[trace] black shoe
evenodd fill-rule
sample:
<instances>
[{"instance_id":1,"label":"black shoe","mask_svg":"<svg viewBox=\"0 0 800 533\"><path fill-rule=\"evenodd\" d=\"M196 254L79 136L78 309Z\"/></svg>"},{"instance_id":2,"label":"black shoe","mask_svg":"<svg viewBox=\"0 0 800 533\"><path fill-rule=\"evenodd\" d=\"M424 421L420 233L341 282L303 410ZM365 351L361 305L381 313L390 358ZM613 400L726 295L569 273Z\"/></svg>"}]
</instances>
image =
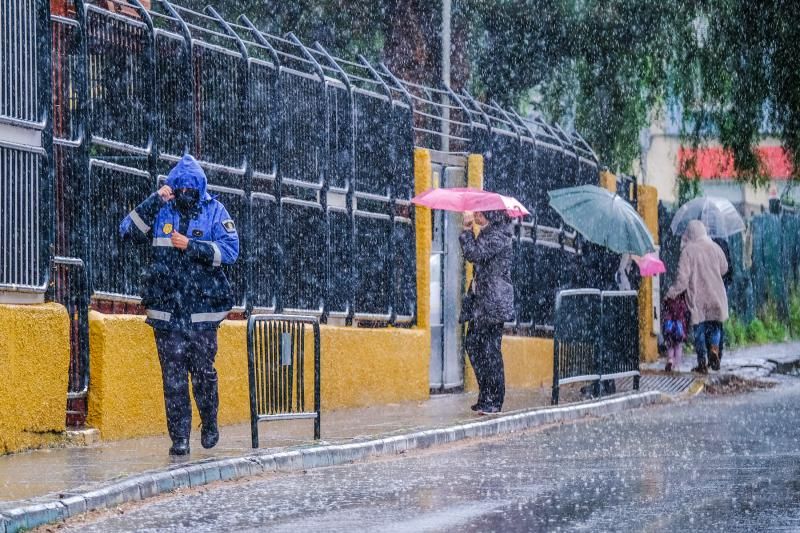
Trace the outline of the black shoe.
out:
<instances>
[{"instance_id":1,"label":"black shoe","mask_svg":"<svg viewBox=\"0 0 800 533\"><path fill-rule=\"evenodd\" d=\"M470 406L470 409L473 411L478 411L482 410L483 405L479 402Z\"/></svg>"},{"instance_id":2,"label":"black shoe","mask_svg":"<svg viewBox=\"0 0 800 533\"><path fill-rule=\"evenodd\" d=\"M668 362L665 367L665 372L672 372L673 368L673 366L671 362Z\"/></svg>"},{"instance_id":3,"label":"black shoe","mask_svg":"<svg viewBox=\"0 0 800 533\"><path fill-rule=\"evenodd\" d=\"M181 456L190 454L189 440L188 438L175 438L172 445L169 450L169 455Z\"/></svg>"},{"instance_id":4,"label":"black shoe","mask_svg":"<svg viewBox=\"0 0 800 533\"><path fill-rule=\"evenodd\" d=\"M703 365L699 365L693 368L692 367L692 372L694 372L700 374L707 375L708 373L708 368L705 364Z\"/></svg>"},{"instance_id":5,"label":"black shoe","mask_svg":"<svg viewBox=\"0 0 800 533\"><path fill-rule=\"evenodd\" d=\"M501 410L501 408L496 406L485 406L479 409L479 413L482 415L499 413Z\"/></svg>"},{"instance_id":6,"label":"black shoe","mask_svg":"<svg viewBox=\"0 0 800 533\"><path fill-rule=\"evenodd\" d=\"M219 437L218 425L215 420L213 423L207 424L202 424L201 433L201 444L204 448L209 449L214 447L218 443Z\"/></svg>"}]
</instances>

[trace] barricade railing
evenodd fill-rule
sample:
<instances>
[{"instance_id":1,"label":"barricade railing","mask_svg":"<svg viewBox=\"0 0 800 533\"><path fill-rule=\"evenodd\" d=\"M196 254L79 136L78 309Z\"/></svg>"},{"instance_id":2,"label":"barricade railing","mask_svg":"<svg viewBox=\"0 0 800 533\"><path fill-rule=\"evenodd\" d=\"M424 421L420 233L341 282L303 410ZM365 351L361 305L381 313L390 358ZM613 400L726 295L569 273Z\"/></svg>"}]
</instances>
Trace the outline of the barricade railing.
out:
<instances>
[{"instance_id":1,"label":"barricade railing","mask_svg":"<svg viewBox=\"0 0 800 533\"><path fill-rule=\"evenodd\" d=\"M601 295L600 336L601 340L600 359L597 367L602 379L617 379L630 376L634 376L634 389L638 389L638 383L640 374L639 365L639 322L638 293L634 291L603 291Z\"/></svg>"},{"instance_id":2,"label":"barricade railing","mask_svg":"<svg viewBox=\"0 0 800 533\"><path fill-rule=\"evenodd\" d=\"M554 335L554 368L552 394L552 404L559 403L560 386L577 382L591 382L592 396L600 396L602 392L600 385L602 381L633 376L633 388L638 391L640 374L639 365L638 299L636 291L601 291L597 289L573 289L559 292L556 297Z\"/></svg>"},{"instance_id":3,"label":"barricade railing","mask_svg":"<svg viewBox=\"0 0 800 533\"><path fill-rule=\"evenodd\" d=\"M253 315L248 319L247 342L252 448L259 448L259 422L301 419L314 419L314 439L320 439L321 380L320 373L320 329L318 319L314 317L287 315ZM308 376L306 372L306 344L309 331L313 338L310 343L313 347L313 376ZM313 383L313 398L307 399L306 390L309 383ZM313 409L307 408L313 400Z\"/></svg>"},{"instance_id":4,"label":"barricade railing","mask_svg":"<svg viewBox=\"0 0 800 533\"><path fill-rule=\"evenodd\" d=\"M561 291L556 296L554 326L554 359L552 403L557 404L559 400L559 390L561 385L582 381L592 381L599 382L600 376L596 363L600 344L599 318L601 310L601 291L594 289L574 289Z\"/></svg>"},{"instance_id":5,"label":"barricade railing","mask_svg":"<svg viewBox=\"0 0 800 533\"><path fill-rule=\"evenodd\" d=\"M88 287L89 281L84 261L75 258L52 256L53 281L51 299L65 306L69 319L70 360L66 407L67 427L83 426L87 415L87 400L89 385L89 323L88 314L89 310Z\"/></svg>"}]
</instances>

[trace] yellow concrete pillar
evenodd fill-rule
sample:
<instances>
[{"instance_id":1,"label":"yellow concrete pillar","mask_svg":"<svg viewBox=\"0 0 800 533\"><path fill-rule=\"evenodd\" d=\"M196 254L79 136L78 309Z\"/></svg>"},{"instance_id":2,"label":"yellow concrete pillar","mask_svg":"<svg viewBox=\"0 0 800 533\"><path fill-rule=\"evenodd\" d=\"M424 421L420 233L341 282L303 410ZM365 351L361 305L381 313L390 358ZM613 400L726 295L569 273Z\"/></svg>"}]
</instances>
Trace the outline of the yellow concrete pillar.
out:
<instances>
[{"instance_id":1,"label":"yellow concrete pillar","mask_svg":"<svg viewBox=\"0 0 800 533\"><path fill-rule=\"evenodd\" d=\"M657 336L653 326L654 316L654 305L660 305L660 302L654 302L653 293L653 277L642 278L639 293L639 308L640 356L644 361L651 362L658 359ZM638 190L638 210L653 237L656 244L658 244L658 200L656 187L639 185Z\"/></svg>"},{"instance_id":2,"label":"yellow concrete pillar","mask_svg":"<svg viewBox=\"0 0 800 533\"><path fill-rule=\"evenodd\" d=\"M416 279L417 295L417 327L426 330L430 330L430 260L432 241L432 218L430 209L422 206L416 206L415 210L417 275ZM432 187L432 169L430 152L426 149L416 148L414 156L415 194L419 194Z\"/></svg>"},{"instance_id":3,"label":"yellow concrete pillar","mask_svg":"<svg viewBox=\"0 0 800 533\"><path fill-rule=\"evenodd\" d=\"M66 406L70 352L70 330L67 310L61 305L49 303L38 305L0 305L0 402L0 454L60 443L65 436Z\"/></svg>"},{"instance_id":4,"label":"yellow concrete pillar","mask_svg":"<svg viewBox=\"0 0 800 533\"><path fill-rule=\"evenodd\" d=\"M615 193L617 192L616 177L613 173L607 170L603 170L605 171L600 172L600 179L599 183L600 187L604 188L610 191Z\"/></svg>"}]
</instances>

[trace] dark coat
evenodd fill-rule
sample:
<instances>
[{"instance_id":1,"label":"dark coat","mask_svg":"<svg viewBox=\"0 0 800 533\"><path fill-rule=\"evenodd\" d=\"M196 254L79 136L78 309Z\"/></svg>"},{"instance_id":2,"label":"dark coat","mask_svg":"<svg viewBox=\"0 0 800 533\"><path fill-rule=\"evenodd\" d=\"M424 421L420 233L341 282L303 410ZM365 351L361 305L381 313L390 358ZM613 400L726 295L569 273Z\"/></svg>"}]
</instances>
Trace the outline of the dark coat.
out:
<instances>
[{"instance_id":1,"label":"dark coat","mask_svg":"<svg viewBox=\"0 0 800 533\"><path fill-rule=\"evenodd\" d=\"M493 223L482 229L477 238L470 229L463 231L459 238L465 260L474 264L474 274L472 286L475 296L470 320L487 324L508 322L514 320L514 291L511 279L511 271L513 255L512 242L512 233L510 225Z\"/></svg>"}]
</instances>

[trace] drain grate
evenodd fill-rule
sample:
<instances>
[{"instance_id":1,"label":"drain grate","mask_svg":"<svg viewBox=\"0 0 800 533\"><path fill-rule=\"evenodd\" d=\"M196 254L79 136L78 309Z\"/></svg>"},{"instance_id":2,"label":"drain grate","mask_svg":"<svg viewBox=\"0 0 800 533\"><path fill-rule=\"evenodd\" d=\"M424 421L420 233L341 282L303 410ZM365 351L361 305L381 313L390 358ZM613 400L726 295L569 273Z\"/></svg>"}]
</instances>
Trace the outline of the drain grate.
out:
<instances>
[{"instance_id":1,"label":"drain grate","mask_svg":"<svg viewBox=\"0 0 800 533\"><path fill-rule=\"evenodd\" d=\"M658 391L669 394L674 395L680 394L687 390L694 381L693 377L670 376L650 375L643 375L640 379L640 391ZM633 377L627 377L622 379L618 380L618 390L627 390L632 388L633 384Z\"/></svg>"}]
</instances>

